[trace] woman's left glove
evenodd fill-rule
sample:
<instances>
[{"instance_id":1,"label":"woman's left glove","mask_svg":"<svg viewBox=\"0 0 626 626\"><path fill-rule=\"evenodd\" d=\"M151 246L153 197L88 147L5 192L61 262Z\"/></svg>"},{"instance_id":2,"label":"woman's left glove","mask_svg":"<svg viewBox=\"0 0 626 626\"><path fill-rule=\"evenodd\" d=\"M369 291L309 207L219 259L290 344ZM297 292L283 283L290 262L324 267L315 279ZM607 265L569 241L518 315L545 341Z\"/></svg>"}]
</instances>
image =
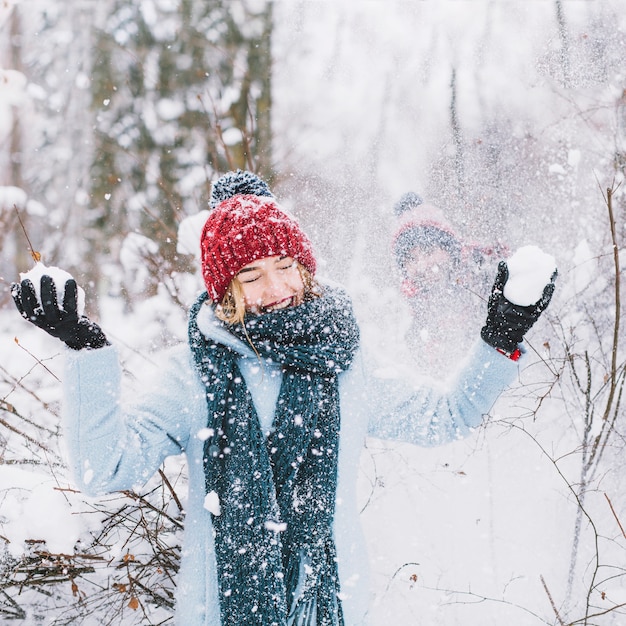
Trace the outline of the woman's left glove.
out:
<instances>
[{"instance_id":1,"label":"woman's left glove","mask_svg":"<svg viewBox=\"0 0 626 626\"><path fill-rule=\"evenodd\" d=\"M527 332L537 320L550 301L555 288L556 270L552 276L550 282L546 285L540 298L537 302L529 306L515 305L505 298L503 291L509 275L507 263L501 260L498 267L498 271L488 303L488 313L486 322L481 331L481 337L485 342L509 355L515 352Z\"/></svg>"},{"instance_id":2,"label":"woman's left glove","mask_svg":"<svg viewBox=\"0 0 626 626\"><path fill-rule=\"evenodd\" d=\"M32 282L28 279L12 284L11 293L17 307L23 317L45 331L52 336L58 338L71 348L77 350L84 348L96 349L110 344L105 335L98 325L92 322L84 315L79 316L77 310L77 287L75 279L66 280L62 309L58 305L58 300L56 286L51 276L45 275L41 277L41 302L39 301Z\"/></svg>"}]
</instances>

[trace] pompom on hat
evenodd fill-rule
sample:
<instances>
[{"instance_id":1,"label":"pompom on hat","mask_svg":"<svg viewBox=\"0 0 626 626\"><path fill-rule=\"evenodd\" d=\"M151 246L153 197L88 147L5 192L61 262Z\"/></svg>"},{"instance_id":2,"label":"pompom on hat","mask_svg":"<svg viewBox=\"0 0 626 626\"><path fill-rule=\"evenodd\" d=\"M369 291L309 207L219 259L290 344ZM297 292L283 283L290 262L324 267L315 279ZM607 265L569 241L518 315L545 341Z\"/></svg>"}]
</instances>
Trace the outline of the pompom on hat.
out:
<instances>
[{"instance_id":1,"label":"pompom on hat","mask_svg":"<svg viewBox=\"0 0 626 626\"><path fill-rule=\"evenodd\" d=\"M297 260L314 276L316 268L316 263L311 242L294 218L276 204L272 197L246 194L229 197L221 202L211 211L203 229L200 243L201 251L202 273L209 297L215 302L220 302L225 294L231 281L244 266L258 259L274 256L290 256Z\"/></svg>"},{"instance_id":2,"label":"pompom on hat","mask_svg":"<svg viewBox=\"0 0 626 626\"><path fill-rule=\"evenodd\" d=\"M213 184L209 204L211 208L215 208L221 202L236 195L251 195L274 198L267 183L254 173L238 169L238 170L228 172L219 177Z\"/></svg>"},{"instance_id":3,"label":"pompom on hat","mask_svg":"<svg viewBox=\"0 0 626 626\"><path fill-rule=\"evenodd\" d=\"M396 202L393 208L394 214L399 217L417 208L418 206L423 205L423 200L421 196L414 192L407 192Z\"/></svg>"}]
</instances>

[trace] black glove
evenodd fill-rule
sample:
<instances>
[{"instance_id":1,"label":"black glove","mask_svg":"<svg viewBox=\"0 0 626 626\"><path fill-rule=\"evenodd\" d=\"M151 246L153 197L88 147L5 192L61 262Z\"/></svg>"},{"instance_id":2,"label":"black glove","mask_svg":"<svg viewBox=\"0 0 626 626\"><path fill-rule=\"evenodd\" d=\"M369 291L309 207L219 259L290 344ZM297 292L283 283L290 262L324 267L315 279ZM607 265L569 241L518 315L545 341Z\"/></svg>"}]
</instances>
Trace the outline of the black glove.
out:
<instances>
[{"instance_id":1,"label":"black glove","mask_svg":"<svg viewBox=\"0 0 626 626\"><path fill-rule=\"evenodd\" d=\"M20 283L12 283L11 293L17 307L23 317L51 335L58 338L64 342L71 348L77 350L84 348L99 348L110 344L100 327L85 316L79 317L77 311L77 286L74 279L67 280L65 284L65 290L62 309L58 308L56 287L52 277L44 274L41 278L41 304L38 300L31 280L25 279Z\"/></svg>"},{"instance_id":2,"label":"black glove","mask_svg":"<svg viewBox=\"0 0 626 626\"><path fill-rule=\"evenodd\" d=\"M532 305L526 306L516 305L507 300L503 294L504 285L508 279L508 268L505 261L500 261L498 271L488 303L488 313L486 322L481 331L481 337L488 344L509 354L513 353L522 341L525 334L537 320L542 312L549 304L555 287L554 282L557 275L556 270L545 288L539 301Z\"/></svg>"}]
</instances>

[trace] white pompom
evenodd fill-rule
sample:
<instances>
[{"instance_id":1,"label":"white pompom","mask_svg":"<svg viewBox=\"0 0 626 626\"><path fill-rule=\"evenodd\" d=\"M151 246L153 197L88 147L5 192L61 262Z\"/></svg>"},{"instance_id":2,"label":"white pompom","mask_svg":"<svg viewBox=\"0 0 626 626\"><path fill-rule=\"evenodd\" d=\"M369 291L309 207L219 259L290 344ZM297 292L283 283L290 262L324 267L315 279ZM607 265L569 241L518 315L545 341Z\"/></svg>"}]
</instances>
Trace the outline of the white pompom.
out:
<instances>
[{"instance_id":1,"label":"white pompom","mask_svg":"<svg viewBox=\"0 0 626 626\"><path fill-rule=\"evenodd\" d=\"M45 275L50 276L54 282L57 294L57 300L59 308L62 308L66 281L73 278L68 272L57 267L48 267L38 261L33 268L27 272L20 274L20 280L27 279L31 281L34 287L37 298L41 303L41 295L40 291L41 277ZM84 314L85 302L85 294L83 289L77 286L77 310L79 318Z\"/></svg>"},{"instance_id":2,"label":"white pompom","mask_svg":"<svg viewBox=\"0 0 626 626\"><path fill-rule=\"evenodd\" d=\"M507 261L509 276L503 291L505 298L514 304L522 306L529 306L539 301L543 294L543 290L549 282L556 268L556 262L554 257L544 252L537 246L530 245L519 248Z\"/></svg>"}]
</instances>

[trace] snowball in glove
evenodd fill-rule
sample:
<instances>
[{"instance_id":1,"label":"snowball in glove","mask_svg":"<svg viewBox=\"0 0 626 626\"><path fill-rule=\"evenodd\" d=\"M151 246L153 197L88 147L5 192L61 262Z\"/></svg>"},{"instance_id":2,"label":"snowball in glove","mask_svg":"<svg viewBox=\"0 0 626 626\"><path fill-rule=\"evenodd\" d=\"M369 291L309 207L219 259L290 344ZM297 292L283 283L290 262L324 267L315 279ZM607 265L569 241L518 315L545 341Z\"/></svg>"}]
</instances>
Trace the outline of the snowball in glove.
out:
<instances>
[{"instance_id":1,"label":"snowball in glove","mask_svg":"<svg viewBox=\"0 0 626 626\"><path fill-rule=\"evenodd\" d=\"M60 307L57 292L59 288L58 280L60 275L55 275L57 280L50 274L42 272L41 264L37 264L31 277L35 279L40 275L39 289L35 288L30 276L31 272L21 276L21 283L12 283L11 292L17 308L23 317L52 336L58 338L71 348L77 350L84 348L99 348L110 344L100 327L82 314L83 303L79 301L79 289L75 281L70 275L65 273L68 277L64 286L62 305Z\"/></svg>"},{"instance_id":2,"label":"snowball in glove","mask_svg":"<svg viewBox=\"0 0 626 626\"><path fill-rule=\"evenodd\" d=\"M548 305L551 299L555 286L554 282L558 274L552 258L542 253L534 258L541 267L535 267L535 271L529 271L528 257L524 251L526 262L517 262L515 254L511 259L513 268L522 267L530 282L534 282L545 273L547 265L546 259L552 259L552 268L546 277L541 278L543 288L534 292L538 298L535 302L527 304L515 304L505 297L506 293L513 294L513 290L506 288L510 273L508 264L504 261L500 262L497 274L488 303L488 313L486 322L481 331L481 336L486 343L510 355L517 350L525 335ZM516 285L515 293L533 293L532 285L525 285L526 289L521 289L522 285ZM520 297L515 300L523 301ZM516 282L520 280L517 276Z\"/></svg>"}]
</instances>

